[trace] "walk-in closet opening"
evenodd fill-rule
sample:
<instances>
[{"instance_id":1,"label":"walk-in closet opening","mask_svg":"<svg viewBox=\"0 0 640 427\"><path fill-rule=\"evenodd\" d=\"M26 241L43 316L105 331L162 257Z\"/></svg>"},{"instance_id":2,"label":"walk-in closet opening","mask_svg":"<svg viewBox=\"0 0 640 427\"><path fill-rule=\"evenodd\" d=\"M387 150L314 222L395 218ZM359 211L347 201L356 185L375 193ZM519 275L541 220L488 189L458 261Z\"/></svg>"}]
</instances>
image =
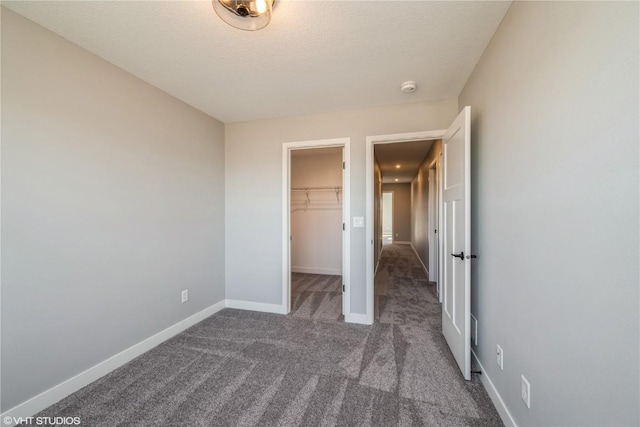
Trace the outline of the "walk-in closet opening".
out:
<instances>
[{"instance_id":1,"label":"walk-in closet opening","mask_svg":"<svg viewBox=\"0 0 640 427\"><path fill-rule=\"evenodd\" d=\"M289 311L292 316L317 320L342 320L345 312L345 232L347 228L345 210L345 146L330 146L317 148L313 147L292 148L289 150L288 185L288 204L289 252L287 277L289 281Z\"/></svg>"}]
</instances>

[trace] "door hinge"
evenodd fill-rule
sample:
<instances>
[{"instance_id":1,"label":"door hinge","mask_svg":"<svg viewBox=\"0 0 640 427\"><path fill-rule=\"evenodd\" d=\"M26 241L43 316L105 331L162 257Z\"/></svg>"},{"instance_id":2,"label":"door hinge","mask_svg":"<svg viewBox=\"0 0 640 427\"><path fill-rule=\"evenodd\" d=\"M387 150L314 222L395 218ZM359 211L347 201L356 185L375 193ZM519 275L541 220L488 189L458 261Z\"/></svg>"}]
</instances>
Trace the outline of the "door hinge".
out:
<instances>
[{"instance_id":1,"label":"door hinge","mask_svg":"<svg viewBox=\"0 0 640 427\"><path fill-rule=\"evenodd\" d=\"M343 223L342 226L343 231L345 231L345 223Z\"/></svg>"},{"instance_id":2,"label":"door hinge","mask_svg":"<svg viewBox=\"0 0 640 427\"><path fill-rule=\"evenodd\" d=\"M346 169L346 165L345 162L342 162L342 167L344 171Z\"/></svg>"},{"instance_id":3,"label":"door hinge","mask_svg":"<svg viewBox=\"0 0 640 427\"><path fill-rule=\"evenodd\" d=\"M342 288L342 292L345 292L345 286L343 283Z\"/></svg>"}]
</instances>

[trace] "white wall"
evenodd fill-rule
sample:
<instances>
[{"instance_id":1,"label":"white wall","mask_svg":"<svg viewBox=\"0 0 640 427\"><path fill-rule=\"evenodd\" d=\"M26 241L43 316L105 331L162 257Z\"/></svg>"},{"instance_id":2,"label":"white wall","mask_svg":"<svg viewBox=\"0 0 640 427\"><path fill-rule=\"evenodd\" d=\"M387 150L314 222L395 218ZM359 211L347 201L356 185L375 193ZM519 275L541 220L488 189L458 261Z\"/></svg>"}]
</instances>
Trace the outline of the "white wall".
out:
<instances>
[{"instance_id":1,"label":"white wall","mask_svg":"<svg viewBox=\"0 0 640 427\"><path fill-rule=\"evenodd\" d=\"M2 405L2 412L213 304L224 299L224 125L18 15L2 7L2 286ZM180 291L189 288L190 301L180 304Z\"/></svg>"},{"instance_id":2,"label":"white wall","mask_svg":"<svg viewBox=\"0 0 640 427\"><path fill-rule=\"evenodd\" d=\"M292 192L291 197L291 270L294 272L338 275L342 275L342 190L338 196L332 191L312 191L307 194L303 192ZM342 149L341 149L299 150L302 154L313 151L313 155L296 155L294 150L291 159L291 188L320 187L342 187Z\"/></svg>"},{"instance_id":3,"label":"white wall","mask_svg":"<svg viewBox=\"0 0 640 427\"><path fill-rule=\"evenodd\" d=\"M639 115L639 2L514 2L459 98L459 106L472 105L472 250L479 255L472 268L472 310L479 322L478 345L474 349L485 369L482 378L490 377L518 425L639 425L639 342ZM531 410L520 400L520 375L525 374L531 385ZM496 343L504 348L504 371L495 364Z\"/></svg>"},{"instance_id":4,"label":"white wall","mask_svg":"<svg viewBox=\"0 0 640 427\"><path fill-rule=\"evenodd\" d=\"M457 113L456 99L429 103L419 103L323 114L227 124L225 128L225 163L226 255L226 292L229 299L280 305L282 300L282 255L280 250L282 243L282 143L345 137L351 137L351 215L365 217L365 136L447 128ZM351 228L351 312L365 314L365 228Z\"/></svg>"}]
</instances>

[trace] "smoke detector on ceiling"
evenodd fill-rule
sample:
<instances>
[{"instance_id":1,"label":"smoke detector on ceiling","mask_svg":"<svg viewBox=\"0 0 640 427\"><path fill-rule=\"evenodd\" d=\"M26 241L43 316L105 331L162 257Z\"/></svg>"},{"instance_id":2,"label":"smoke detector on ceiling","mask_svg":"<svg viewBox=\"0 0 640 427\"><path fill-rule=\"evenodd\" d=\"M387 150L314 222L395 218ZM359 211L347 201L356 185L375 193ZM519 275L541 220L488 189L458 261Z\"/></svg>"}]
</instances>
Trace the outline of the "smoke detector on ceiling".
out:
<instances>
[{"instance_id":1,"label":"smoke detector on ceiling","mask_svg":"<svg viewBox=\"0 0 640 427\"><path fill-rule=\"evenodd\" d=\"M405 93L410 93L414 92L417 88L417 85L415 81L407 81L401 84L401 91Z\"/></svg>"}]
</instances>

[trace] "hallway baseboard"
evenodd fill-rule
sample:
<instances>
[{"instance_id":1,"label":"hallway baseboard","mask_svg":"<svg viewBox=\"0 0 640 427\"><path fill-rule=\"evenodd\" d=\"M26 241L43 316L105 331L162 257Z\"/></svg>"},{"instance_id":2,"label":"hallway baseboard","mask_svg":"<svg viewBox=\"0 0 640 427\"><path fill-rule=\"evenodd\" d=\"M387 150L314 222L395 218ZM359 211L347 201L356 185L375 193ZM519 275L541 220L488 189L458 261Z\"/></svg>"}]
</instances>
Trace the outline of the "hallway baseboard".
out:
<instances>
[{"instance_id":1,"label":"hallway baseboard","mask_svg":"<svg viewBox=\"0 0 640 427\"><path fill-rule=\"evenodd\" d=\"M410 241L409 244L410 245L418 260L423 269L428 277L429 277L429 273L428 269L422 261L417 251L414 246Z\"/></svg>"}]
</instances>

